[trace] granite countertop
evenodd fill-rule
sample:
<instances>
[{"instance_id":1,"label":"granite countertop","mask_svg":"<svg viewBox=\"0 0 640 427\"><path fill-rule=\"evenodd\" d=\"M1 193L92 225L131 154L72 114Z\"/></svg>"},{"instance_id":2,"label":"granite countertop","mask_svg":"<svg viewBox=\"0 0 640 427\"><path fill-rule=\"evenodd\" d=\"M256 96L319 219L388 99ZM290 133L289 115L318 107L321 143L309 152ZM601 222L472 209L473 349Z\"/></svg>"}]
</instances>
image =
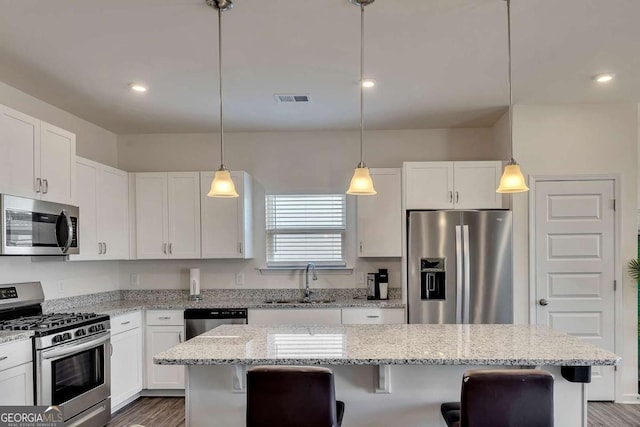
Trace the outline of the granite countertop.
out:
<instances>
[{"instance_id":1,"label":"granite countertop","mask_svg":"<svg viewBox=\"0 0 640 427\"><path fill-rule=\"evenodd\" d=\"M406 325L393 325L309 326L263 326L229 325L221 326L154 356L154 363L170 365L255 365L272 364L295 365L428 365L565 366L619 365L621 359L616 355L562 332L545 327L532 325Z\"/></svg>"},{"instance_id":2,"label":"granite countertop","mask_svg":"<svg viewBox=\"0 0 640 427\"><path fill-rule=\"evenodd\" d=\"M34 331L29 331L21 330L17 331L3 330L0 333L0 344L26 339L30 339L34 335Z\"/></svg>"},{"instance_id":3,"label":"granite countertop","mask_svg":"<svg viewBox=\"0 0 640 427\"><path fill-rule=\"evenodd\" d=\"M152 310L169 309L183 310L189 308L261 308L276 309L299 308L309 309L330 308L404 308L405 306L400 299L388 300L345 299L339 299L329 303L294 303L280 304L266 303L262 300L250 299L244 300L240 299L228 300L205 300L194 302L187 299L169 300L160 300L147 299L143 300L118 300L95 304L66 307L54 310L58 312L92 312L114 316L144 309Z\"/></svg>"}]
</instances>

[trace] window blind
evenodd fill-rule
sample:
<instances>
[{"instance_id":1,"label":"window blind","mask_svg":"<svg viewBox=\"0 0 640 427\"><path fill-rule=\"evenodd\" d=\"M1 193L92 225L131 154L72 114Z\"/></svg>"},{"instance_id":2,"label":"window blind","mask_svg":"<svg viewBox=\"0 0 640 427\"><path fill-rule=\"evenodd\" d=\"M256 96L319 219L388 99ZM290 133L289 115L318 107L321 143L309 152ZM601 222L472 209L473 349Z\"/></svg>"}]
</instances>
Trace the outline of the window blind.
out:
<instances>
[{"instance_id":1,"label":"window blind","mask_svg":"<svg viewBox=\"0 0 640 427\"><path fill-rule=\"evenodd\" d=\"M268 335L268 353L270 357L285 358L343 358L346 353L346 342L344 334L321 333L312 335L306 334L291 334L277 333Z\"/></svg>"},{"instance_id":2,"label":"window blind","mask_svg":"<svg viewBox=\"0 0 640 427\"><path fill-rule=\"evenodd\" d=\"M344 243L346 224L346 214L345 210L346 198L344 194L327 194L323 195L266 195L267 266L303 266L310 262L314 263L319 266L345 266Z\"/></svg>"}]
</instances>

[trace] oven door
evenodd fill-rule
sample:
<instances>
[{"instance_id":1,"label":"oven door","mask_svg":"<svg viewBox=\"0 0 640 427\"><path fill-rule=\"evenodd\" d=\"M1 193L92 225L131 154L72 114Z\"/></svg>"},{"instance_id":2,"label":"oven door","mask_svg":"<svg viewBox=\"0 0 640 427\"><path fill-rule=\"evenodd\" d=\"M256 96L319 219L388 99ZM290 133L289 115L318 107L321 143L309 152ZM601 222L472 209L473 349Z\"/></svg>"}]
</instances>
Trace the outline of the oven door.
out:
<instances>
[{"instance_id":1,"label":"oven door","mask_svg":"<svg viewBox=\"0 0 640 427\"><path fill-rule=\"evenodd\" d=\"M65 421L110 397L110 360L111 354L110 333L106 332L81 340L69 344L57 346L38 351L38 362L36 375L37 383L37 405L56 405L62 408Z\"/></svg>"}]
</instances>

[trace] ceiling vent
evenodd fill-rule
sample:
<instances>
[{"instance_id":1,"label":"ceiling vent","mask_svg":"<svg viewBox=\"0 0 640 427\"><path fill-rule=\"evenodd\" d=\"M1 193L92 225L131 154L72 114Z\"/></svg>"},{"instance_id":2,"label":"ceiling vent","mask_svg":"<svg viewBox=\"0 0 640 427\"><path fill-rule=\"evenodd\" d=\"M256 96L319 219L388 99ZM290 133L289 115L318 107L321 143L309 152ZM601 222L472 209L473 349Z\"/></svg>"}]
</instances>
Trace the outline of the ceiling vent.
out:
<instances>
[{"instance_id":1,"label":"ceiling vent","mask_svg":"<svg viewBox=\"0 0 640 427\"><path fill-rule=\"evenodd\" d=\"M310 96L305 94L274 94L275 98L278 103L307 103L311 102Z\"/></svg>"}]
</instances>

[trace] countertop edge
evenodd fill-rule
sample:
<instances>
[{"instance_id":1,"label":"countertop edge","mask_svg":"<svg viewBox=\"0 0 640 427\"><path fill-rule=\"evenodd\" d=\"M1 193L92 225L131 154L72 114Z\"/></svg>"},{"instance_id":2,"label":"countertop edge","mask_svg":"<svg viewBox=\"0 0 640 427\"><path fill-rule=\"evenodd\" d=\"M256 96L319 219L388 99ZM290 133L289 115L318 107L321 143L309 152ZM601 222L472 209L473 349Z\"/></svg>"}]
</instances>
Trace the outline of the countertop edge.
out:
<instances>
[{"instance_id":1,"label":"countertop edge","mask_svg":"<svg viewBox=\"0 0 640 427\"><path fill-rule=\"evenodd\" d=\"M34 331L27 331L21 330L19 331L4 331L0 336L0 344L3 344L32 338L34 335Z\"/></svg>"}]
</instances>

